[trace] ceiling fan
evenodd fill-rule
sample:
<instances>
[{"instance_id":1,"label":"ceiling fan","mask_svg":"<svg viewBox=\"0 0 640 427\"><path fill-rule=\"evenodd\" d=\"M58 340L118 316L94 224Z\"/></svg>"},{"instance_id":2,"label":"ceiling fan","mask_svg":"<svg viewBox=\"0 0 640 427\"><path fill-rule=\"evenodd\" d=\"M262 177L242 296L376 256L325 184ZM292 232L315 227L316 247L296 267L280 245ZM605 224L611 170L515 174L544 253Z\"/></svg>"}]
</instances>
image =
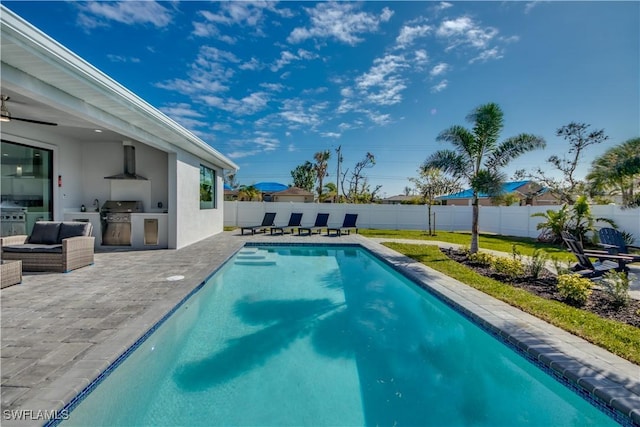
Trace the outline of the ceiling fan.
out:
<instances>
[{"instance_id":1,"label":"ceiling fan","mask_svg":"<svg viewBox=\"0 0 640 427\"><path fill-rule=\"evenodd\" d=\"M14 120L32 123L53 126L57 126L57 123L43 121L12 116L4 103L10 99L10 97L5 95L0 95L0 122L9 122Z\"/></svg>"}]
</instances>

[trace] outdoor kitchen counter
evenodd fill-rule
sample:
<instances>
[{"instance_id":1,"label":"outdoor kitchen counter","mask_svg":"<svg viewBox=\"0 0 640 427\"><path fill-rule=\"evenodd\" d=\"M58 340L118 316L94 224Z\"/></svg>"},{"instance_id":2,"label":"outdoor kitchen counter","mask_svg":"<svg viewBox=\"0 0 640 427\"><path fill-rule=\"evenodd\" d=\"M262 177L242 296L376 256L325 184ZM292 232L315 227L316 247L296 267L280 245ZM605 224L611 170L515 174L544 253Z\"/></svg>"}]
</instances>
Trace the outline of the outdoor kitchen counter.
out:
<instances>
[{"instance_id":1,"label":"outdoor kitchen counter","mask_svg":"<svg viewBox=\"0 0 640 427\"><path fill-rule=\"evenodd\" d=\"M136 249L163 249L168 248L168 213L148 212L146 213L131 213L131 248ZM64 218L65 221L81 220L87 220L92 223L94 231L96 249L102 248L102 226L99 212L82 212L78 211L65 211ZM157 239L154 237L157 229ZM112 248L115 246L107 246Z\"/></svg>"}]
</instances>

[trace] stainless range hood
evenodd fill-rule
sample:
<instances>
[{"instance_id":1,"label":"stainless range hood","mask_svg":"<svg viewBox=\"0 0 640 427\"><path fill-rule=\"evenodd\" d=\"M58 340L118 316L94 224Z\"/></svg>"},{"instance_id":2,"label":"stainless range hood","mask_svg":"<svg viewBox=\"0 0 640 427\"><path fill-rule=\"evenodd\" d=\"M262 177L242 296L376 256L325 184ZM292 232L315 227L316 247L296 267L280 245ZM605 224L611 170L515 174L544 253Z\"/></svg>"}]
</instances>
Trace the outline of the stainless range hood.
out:
<instances>
[{"instance_id":1,"label":"stainless range hood","mask_svg":"<svg viewBox=\"0 0 640 427\"><path fill-rule=\"evenodd\" d=\"M123 141L124 157L124 169L123 173L115 175L105 177L105 179L122 180L147 180L147 178L136 174L135 148L130 141Z\"/></svg>"}]
</instances>

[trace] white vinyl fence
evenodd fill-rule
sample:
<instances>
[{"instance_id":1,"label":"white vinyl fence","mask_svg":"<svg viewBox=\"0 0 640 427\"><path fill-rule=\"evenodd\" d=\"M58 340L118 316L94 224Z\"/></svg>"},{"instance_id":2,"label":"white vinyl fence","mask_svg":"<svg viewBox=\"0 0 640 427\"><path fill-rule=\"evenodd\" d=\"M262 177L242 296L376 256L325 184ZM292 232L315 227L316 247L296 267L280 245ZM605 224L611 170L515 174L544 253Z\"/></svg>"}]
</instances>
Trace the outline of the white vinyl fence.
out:
<instances>
[{"instance_id":1,"label":"white vinyl fence","mask_svg":"<svg viewBox=\"0 0 640 427\"><path fill-rule=\"evenodd\" d=\"M346 213L358 214L357 224L359 228L427 230L427 205L345 204L294 203L290 202L246 202L226 201L224 205L224 226L247 226L260 224L265 212L276 212L275 225L286 225L292 212L303 212L302 226L313 225L317 213L330 213L328 226L340 226ZM492 207L480 206L479 231L505 235L536 238L540 233L536 226L545 219L531 216L535 212L545 212L549 209L558 210L560 206L528 206ZM471 227L472 210L471 206L432 206L432 220L437 230L452 231L470 231ZM594 217L602 217L614 220L620 229L632 233L636 240L636 245L640 240L640 209L622 209L618 206L610 205L592 205L591 209ZM606 226L606 223L597 223L596 226Z\"/></svg>"}]
</instances>

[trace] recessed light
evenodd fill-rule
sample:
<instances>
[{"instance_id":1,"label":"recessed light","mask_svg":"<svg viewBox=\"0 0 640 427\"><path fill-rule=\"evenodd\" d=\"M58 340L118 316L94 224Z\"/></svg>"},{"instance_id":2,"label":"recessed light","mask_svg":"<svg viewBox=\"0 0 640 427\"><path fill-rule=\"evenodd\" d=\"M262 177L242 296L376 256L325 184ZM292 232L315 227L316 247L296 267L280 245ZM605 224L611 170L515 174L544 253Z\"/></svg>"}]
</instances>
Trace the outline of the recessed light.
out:
<instances>
[{"instance_id":1,"label":"recessed light","mask_svg":"<svg viewBox=\"0 0 640 427\"><path fill-rule=\"evenodd\" d=\"M94 132L98 133L102 133L102 130L98 129L95 129Z\"/></svg>"}]
</instances>

